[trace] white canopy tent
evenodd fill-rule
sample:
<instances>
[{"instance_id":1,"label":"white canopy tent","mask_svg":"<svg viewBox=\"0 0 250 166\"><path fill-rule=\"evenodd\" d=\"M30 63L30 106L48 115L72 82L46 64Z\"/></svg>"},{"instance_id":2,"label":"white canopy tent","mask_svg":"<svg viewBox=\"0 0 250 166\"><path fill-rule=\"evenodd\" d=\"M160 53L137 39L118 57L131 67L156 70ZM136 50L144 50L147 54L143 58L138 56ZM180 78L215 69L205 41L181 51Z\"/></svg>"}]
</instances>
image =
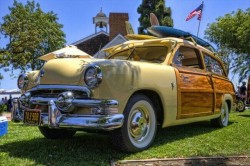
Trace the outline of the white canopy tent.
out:
<instances>
[{"instance_id":1,"label":"white canopy tent","mask_svg":"<svg viewBox=\"0 0 250 166\"><path fill-rule=\"evenodd\" d=\"M75 46L73 45L69 45L71 46L67 46L63 48L50 53L44 55L38 58L38 59L46 61L48 61L52 59L61 58L77 58L75 57L82 58L93 58L92 56L83 51L82 51Z\"/></svg>"}]
</instances>

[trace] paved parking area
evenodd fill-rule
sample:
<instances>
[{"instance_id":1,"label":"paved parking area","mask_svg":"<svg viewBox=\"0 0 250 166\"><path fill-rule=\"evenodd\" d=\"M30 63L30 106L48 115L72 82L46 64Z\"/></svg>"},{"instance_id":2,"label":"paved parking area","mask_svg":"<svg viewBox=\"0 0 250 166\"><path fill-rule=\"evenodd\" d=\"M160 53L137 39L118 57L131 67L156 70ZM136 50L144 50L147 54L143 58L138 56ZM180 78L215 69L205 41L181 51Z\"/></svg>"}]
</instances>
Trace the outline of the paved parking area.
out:
<instances>
[{"instance_id":1,"label":"paved parking area","mask_svg":"<svg viewBox=\"0 0 250 166\"><path fill-rule=\"evenodd\" d=\"M183 158L176 158L158 159L138 160L131 160L115 161L111 161L111 166L163 166L161 165L168 166L216 166L249 166L250 164L250 160L249 156L232 156L224 157L220 156L214 157L203 157Z\"/></svg>"}]
</instances>

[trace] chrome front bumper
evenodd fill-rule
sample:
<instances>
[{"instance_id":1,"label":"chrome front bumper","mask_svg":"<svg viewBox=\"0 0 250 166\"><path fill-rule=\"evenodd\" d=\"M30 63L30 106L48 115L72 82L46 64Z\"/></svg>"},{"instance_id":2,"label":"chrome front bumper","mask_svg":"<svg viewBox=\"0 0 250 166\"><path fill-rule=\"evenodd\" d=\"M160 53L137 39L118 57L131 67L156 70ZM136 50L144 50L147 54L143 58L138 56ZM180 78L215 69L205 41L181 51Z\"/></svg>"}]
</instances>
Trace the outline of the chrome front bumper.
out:
<instances>
[{"instance_id":1,"label":"chrome front bumper","mask_svg":"<svg viewBox=\"0 0 250 166\"><path fill-rule=\"evenodd\" d=\"M41 125L47 125L52 128L78 128L107 130L111 130L114 129L119 128L122 126L124 117L123 114L103 115L86 115L62 114L61 113L57 108L53 100L52 99L49 103L49 112L47 115L43 115L41 118L42 122Z\"/></svg>"},{"instance_id":2,"label":"chrome front bumper","mask_svg":"<svg viewBox=\"0 0 250 166\"><path fill-rule=\"evenodd\" d=\"M42 113L41 116L41 121L40 126L47 126L51 128L64 128L85 129L104 130L108 131L113 130L117 128L120 128L123 124L124 118L123 114L98 115L90 115L68 114L62 114L57 108L54 100L49 100L51 101L47 101L48 107L48 113ZM18 121L23 119L23 111L26 109L21 107L23 106L18 106L19 104L17 99L13 100L12 119L14 121ZM105 104L106 109L117 107L117 102L112 102L109 100L98 100L100 101L94 100L88 100L88 101L85 106L89 107L90 106L95 106L99 105L104 106ZM39 103L41 102L45 104L47 102L42 100L38 102L37 100L35 101ZM83 101L82 106L84 106L84 102Z\"/></svg>"}]
</instances>

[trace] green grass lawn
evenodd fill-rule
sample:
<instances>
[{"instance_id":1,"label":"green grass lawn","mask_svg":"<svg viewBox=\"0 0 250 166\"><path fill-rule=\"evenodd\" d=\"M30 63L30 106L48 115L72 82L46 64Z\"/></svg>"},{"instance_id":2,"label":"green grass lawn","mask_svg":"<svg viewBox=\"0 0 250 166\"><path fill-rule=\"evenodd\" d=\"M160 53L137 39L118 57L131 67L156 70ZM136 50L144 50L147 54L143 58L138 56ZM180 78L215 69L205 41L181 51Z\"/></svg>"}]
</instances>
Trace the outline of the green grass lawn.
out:
<instances>
[{"instance_id":1,"label":"green grass lawn","mask_svg":"<svg viewBox=\"0 0 250 166\"><path fill-rule=\"evenodd\" d=\"M108 135L90 134L92 133L78 132L72 139L58 140L47 140L41 135L37 127L28 126L18 123L9 122L8 134L4 136L0 137L0 164L5 166L12 165L71 165L109 165L111 160L147 159L156 158L190 157L203 156L219 156L250 155L250 110L241 113L231 113L229 126L225 128L215 128L210 126L208 121L186 125L171 127L158 130L155 141L151 148L142 152L131 154L123 153L114 149Z\"/></svg>"}]
</instances>

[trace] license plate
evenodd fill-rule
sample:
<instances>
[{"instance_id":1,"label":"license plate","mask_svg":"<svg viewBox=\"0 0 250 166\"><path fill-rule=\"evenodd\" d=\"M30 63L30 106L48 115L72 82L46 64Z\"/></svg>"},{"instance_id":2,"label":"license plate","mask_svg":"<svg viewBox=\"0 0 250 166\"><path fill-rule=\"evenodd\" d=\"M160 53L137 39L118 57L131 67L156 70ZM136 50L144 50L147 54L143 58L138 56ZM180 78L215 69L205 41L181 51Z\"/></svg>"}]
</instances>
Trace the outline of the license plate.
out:
<instances>
[{"instance_id":1,"label":"license plate","mask_svg":"<svg viewBox=\"0 0 250 166\"><path fill-rule=\"evenodd\" d=\"M24 117L23 121L25 124L34 125L38 125L40 124L41 116L41 110L35 109L27 109L29 110L25 110L24 113Z\"/></svg>"}]
</instances>

